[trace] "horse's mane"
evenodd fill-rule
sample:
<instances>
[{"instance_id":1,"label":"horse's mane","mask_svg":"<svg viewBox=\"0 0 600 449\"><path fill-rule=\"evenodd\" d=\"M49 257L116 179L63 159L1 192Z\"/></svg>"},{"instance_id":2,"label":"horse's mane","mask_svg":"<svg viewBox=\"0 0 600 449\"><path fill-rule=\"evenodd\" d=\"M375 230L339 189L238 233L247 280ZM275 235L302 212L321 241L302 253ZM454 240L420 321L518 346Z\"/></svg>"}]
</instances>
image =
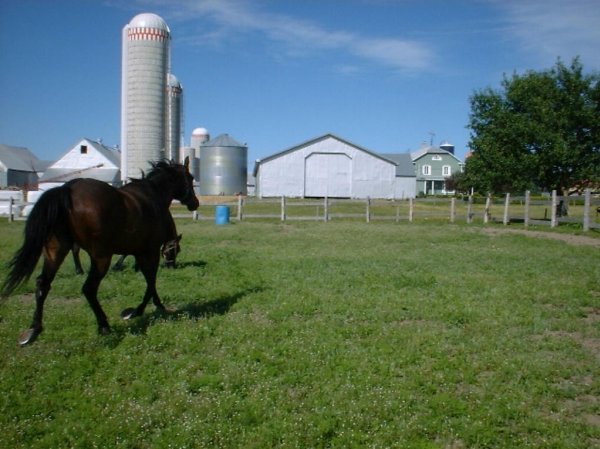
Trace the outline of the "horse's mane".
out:
<instances>
[{"instance_id":1,"label":"horse's mane","mask_svg":"<svg viewBox=\"0 0 600 449\"><path fill-rule=\"evenodd\" d=\"M141 169L141 178L130 178L130 181L133 183L151 179L163 173L167 173L171 175L175 175L176 173L177 167L181 165L177 163L172 160L163 159L158 161L150 161L151 169L147 174Z\"/></svg>"}]
</instances>

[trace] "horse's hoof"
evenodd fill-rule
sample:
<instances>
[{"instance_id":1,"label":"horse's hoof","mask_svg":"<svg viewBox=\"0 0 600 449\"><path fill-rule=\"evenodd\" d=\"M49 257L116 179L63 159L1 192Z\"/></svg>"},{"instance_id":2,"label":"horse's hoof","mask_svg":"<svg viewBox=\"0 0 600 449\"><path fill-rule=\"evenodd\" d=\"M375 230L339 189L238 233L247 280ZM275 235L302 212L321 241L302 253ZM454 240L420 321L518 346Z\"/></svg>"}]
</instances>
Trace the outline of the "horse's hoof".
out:
<instances>
[{"instance_id":1,"label":"horse's hoof","mask_svg":"<svg viewBox=\"0 0 600 449\"><path fill-rule=\"evenodd\" d=\"M24 331L19 335L18 342L20 346L24 346L28 344L33 343L37 338L41 332L41 329L37 329L31 328L25 331Z\"/></svg>"},{"instance_id":2,"label":"horse's hoof","mask_svg":"<svg viewBox=\"0 0 600 449\"><path fill-rule=\"evenodd\" d=\"M121 312L121 318L124 320L128 320L136 317L137 316L137 312L135 308L127 308Z\"/></svg>"},{"instance_id":3,"label":"horse's hoof","mask_svg":"<svg viewBox=\"0 0 600 449\"><path fill-rule=\"evenodd\" d=\"M108 327L99 327L98 332L100 335L105 336L110 334L111 332L111 331L110 327L106 326Z\"/></svg>"}]
</instances>

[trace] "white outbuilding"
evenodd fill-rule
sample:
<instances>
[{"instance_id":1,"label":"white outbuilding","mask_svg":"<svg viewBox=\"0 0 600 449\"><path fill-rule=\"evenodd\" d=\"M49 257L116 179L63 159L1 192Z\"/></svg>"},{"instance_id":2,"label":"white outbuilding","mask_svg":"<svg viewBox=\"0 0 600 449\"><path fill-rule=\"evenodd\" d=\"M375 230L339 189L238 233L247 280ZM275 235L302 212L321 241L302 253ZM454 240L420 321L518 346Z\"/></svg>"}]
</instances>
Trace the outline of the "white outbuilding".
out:
<instances>
[{"instance_id":1,"label":"white outbuilding","mask_svg":"<svg viewBox=\"0 0 600 449\"><path fill-rule=\"evenodd\" d=\"M278 196L295 197L383 198L391 199L414 198L416 186L414 168L409 154L382 155L371 151L331 134L325 134L255 162L254 173L256 184L256 196L261 197L274 197Z\"/></svg>"},{"instance_id":2,"label":"white outbuilding","mask_svg":"<svg viewBox=\"0 0 600 449\"><path fill-rule=\"evenodd\" d=\"M71 179L80 178L92 178L100 180L114 186L119 186L121 183L121 174L120 170L121 154L119 150L114 148L108 147L100 142L84 138L68 150L55 162L48 167L39 181L39 186L40 190L47 190L53 187L63 184Z\"/></svg>"}]
</instances>

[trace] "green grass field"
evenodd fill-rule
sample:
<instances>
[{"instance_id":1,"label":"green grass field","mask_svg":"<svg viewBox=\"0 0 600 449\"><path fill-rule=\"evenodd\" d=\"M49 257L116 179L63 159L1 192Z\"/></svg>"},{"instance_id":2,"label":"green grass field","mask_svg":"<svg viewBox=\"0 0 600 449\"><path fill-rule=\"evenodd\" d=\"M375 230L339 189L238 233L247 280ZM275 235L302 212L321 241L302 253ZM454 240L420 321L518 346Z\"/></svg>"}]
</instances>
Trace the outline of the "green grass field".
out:
<instances>
[{"instance_id":1,"label":"green grass field","mask_svg":"<svg viewBox=\"0 0 600 449\"><path fill-rule=\"evenodd\" d=\"M119 312L140 302L144 287L143 277L130 267L121 273L109 273L100 288L100 299L113 328L111 336L97 336L94 316L80 293L83 277L76 275L71 259L63 263L47 302L43 333L33 345L22 348L15 343L19 332L29 326L33 309L33 280L0 305L0 448L13 448L582 448L600 447L600 250L596 247L522 235L485 232L481 226L426 223L298 222L284 224L250 221L223 226L177 219L178 230L184 234L178 270L159 270L158 291L171 312L158 316L150 304L144 317L127 322L120 321ZM21 242L23 223L4 223L0 222L0 263L5 264Z\"/></svg>"}]
</instances>

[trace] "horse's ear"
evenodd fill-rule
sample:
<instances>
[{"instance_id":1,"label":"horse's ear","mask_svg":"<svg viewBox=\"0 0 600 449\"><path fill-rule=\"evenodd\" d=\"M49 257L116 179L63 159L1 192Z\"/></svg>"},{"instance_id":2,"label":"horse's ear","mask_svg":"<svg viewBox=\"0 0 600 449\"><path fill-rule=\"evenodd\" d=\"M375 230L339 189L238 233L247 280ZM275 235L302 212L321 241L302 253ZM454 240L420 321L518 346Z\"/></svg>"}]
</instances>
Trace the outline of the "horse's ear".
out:
<instances>
[{"instance_id":1,"label":"horse's ear","mask_svg":"<svg viewBox=\"0 0 600 449\"><path fill-rule=\"evenodd\" d=\"M181 241L182 237L182 234L180 234L177 236L177 240L178 242Z\"/></svg>"},{"instance_id":2,"label":"horse's ear","mask_svg":"<svg viewBox=\"0 0 600 449\"><path fill-rule=\"evenodd\" d=\"M187 172L188 171L189 173L189 156L186 156L184 162L184 166Z\"/></svg>"}]
</instances>

